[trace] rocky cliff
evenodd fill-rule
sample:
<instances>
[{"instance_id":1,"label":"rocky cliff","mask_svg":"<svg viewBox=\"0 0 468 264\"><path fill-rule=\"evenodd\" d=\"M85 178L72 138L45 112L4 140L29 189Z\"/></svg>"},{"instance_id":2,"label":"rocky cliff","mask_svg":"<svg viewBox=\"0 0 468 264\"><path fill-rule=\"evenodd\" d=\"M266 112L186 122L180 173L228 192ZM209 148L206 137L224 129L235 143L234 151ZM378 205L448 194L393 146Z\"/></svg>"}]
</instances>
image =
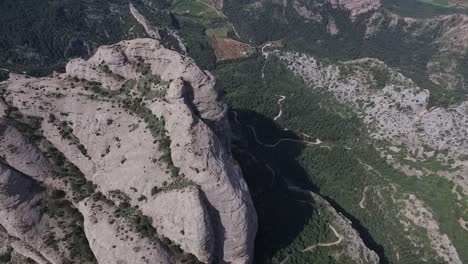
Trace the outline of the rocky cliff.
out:
<instances>
[{"instance_id":1,"label":"rocky cliff","mask_svg":"<svg viewBox=\"0 0 468 264\"><path fill-rule=\"evenodd\" d=\"M213 76L197 67L193 60L161 46L156 39L136 39L102 47L89 60L75 59L67 64L66 73L44 78L33 78L23 75L11 75L9 80L1 83L3 102L0 134L2 165L1 196L12 200L13 206L2 201L1 214L12 216L0 218L8 236L27 243L37 256L51 263L65 263L64 259L74 262L67 250L67 239L61 239L51 248L33 241L43 239L35 229L50 230L51 226L58 225L58 233L66 233L65 217L52 206L45 208L36 206L43 198L52 204L58 200L68 205L80 221L71 223L83 236L80 245L91 253L88 261L100 263L177 263L183 261L198 261L204 263L251 263L257 222L256 214L240 169L230 152L230 130L226 115L226 106L219 96ZM23 231L14 223L29 218L27 231ZM55 215L54 221L49 217L51 213ZM21 179L26 183L13 183Z\"/></svg>"},{"instance_id":2,"label":"rocky cliff","mask_svg":"<svg viewBox=\"0 0 468 264\"><path fill-rule=\"evenodd\" d=\"M461 14L449 14L427 17L407 17L391 12L384 3L387 1L373 0L347 0L305 1L301 0L281 1L272 0L260 1L252 0L241 3L226 0L225 12L234 22L240 32L259 44L274 41L283 40L288 43L290 49L305 51L309 53L340 60L348 60L366 57L377 58L392 67L398 68L421 85L433 85L443 90L462 91L466 94L467 76L463 68L467 64L468 16Z\"/></svg>"}]
</instances>

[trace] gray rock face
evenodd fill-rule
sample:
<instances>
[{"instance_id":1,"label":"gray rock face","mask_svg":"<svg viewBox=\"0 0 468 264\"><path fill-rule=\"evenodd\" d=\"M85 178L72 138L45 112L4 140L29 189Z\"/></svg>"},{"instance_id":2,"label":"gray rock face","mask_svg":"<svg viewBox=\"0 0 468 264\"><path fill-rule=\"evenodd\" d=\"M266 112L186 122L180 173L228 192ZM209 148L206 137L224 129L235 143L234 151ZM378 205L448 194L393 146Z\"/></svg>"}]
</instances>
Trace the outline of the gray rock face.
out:
<instances>
[{"instance_id":1,"label":"gray rock face","mask_svg":"<svg viewBox=\"0 0 468 264\"><path fill-rule=\"evenodd\" d=\"M151 263L171 263L180 261L180 257L161 243L165 237L204 263L251 263L257 222L255 211L240 169L230 154L230 130L226 115L226 106L220 98L212 75L200 69L191 59L163 47L154 39L137 39L102 47L89 60L75 59L66 66L67 73L48 78L37 79L15 74L4 83L6 103L0 109L6 113L14 106L19 114L18 120L28 119L41 120L38 131L47 143L53 145L64 158L79 169L84 181L89 181L95 190L112 200L112 204L104 204L88 199L80 202L72 187L63 179L51 176L51 165L44 146L38 147L12 125L4 123L0 131L0 154L5 157L5 162L39 182L65 191L84 218L84 230L98 263L138 263L131 260L144 258ZM115 214L124 204L137 208L152 220L151 224L158 234L155 238L140 238L126 221L115 220ZM131 239L126 238L110 248L107 239L119 237L115 227L128 228ZM143 250L125 256L121 253L135 247Z\"/></svg>"},{"instance_id":2,"label":"gray rock face","mask_svg":"<svg viewBox=\"0 0 468 264\"><path fill-rule=\"evenodd\" d=\"M130 263L145 263L150 264L175 263L175 259L168 252L160 242L141 237L136 234L130 229L122 218L114 218L111 207L103 202L95 203L90 199L86 199L80 203L79 208L85 220L84 226L88 240L95 256L99 264Z\"/></svg>"},{"instance_id":3,"label":"gray rock face","mask_svg":"<svg viewBox=\"0 0 468 264\"><path fill-rule=\"evenodd\" d=\"M430 108L428 104L430 92L415 85L412 81L383 63L374 59L363 59L328 65L323 64L317 59L299 53L276 53L285 60L291 70L301 77L314 88L331 92L339 102L353 106L363 119L369 128L374 139L387 141L396 146L403 146L409 149L412 154L420 159L430 157L434 149L447 154L440 155L436 158L446 162L450 159L454 159L454 165L457 169L445 175L460 186L468 193L467 175L468 165L465 157L468 152L468 143L466 139L468 134L468 102L464 101L458 105L448 108ZM388 77L387 82L379 86L372 73L375 69L379 70Z\"/></svg>"},{"instance_id":4,"label":"gray rock face","mask_svg":"<svg viewBox=\"0 0 468 264\"><path fill-rule=\"evenodd\" d=\"M228 151L223 147L223 143L210 128L207 124L200 122L194 113L184 102L188 99L187 88L181 80L170 84L167 97L167 107L169 112L179 112L179 115L169 115L166 120L166 127L170 135L174 135L171 145L173 161L175 165L204 191L212 215L217 214L213 219L216 241L224 240L223 250L225 262L240 263L246 263L250 262L251 251L253 247L253 241L250 232L255 232L257 223L251 200L249 198L248 189L245 182L236 180L242 176L240 169ZM243 219L232 225L222 224L232 221L232 219ZM215 244L219 253L221 249L219 244Z\"/></svg>"},{"instance_id":5,"label":"gray rock face","mask_svg":"<svg viewBox=\"0 0 468 264\"><path fill-rule=\"evenodd\" d=\"M73 220L65 217L60 221L46 212L41 204L46 204L42 195L43 191L38 184L25 175L21 174L5 164L0 163L0 226L4 228L11 240L11 245L17 252L33 259L39 263L67 263L81 260L72 254L70 250L75 245L72 239L67 238L72 231L68 223Z\"/></svg>"}]
</instances>

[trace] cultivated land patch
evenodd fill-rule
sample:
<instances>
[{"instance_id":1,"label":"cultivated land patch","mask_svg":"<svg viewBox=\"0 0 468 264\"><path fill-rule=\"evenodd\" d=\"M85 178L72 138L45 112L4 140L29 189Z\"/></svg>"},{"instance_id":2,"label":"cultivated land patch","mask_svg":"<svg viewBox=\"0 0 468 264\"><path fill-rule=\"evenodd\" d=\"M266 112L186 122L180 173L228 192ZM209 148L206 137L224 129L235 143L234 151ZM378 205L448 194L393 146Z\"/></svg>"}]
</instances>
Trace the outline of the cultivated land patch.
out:
<instances>
[{"instance_id":1,"label":"cultivated land patch","mask_svg":"<svg viewBox=\"0 0 468 264\"><path fill-rule=\"evenodd\" d=\"M223 18L225 16L213 6L208 3L204 1L198 0L178 0L173 4L172 12L178 15L182 15L195 17L209 19Z\"/></svg>"},{"instance_id":2,"label":"cultivated land patch","mask_svg":"<svg viewBox=\"0 0 468 264\"><path fill-rule=\"evenodd\" d=\"M217 37L219 38L224 37L228 37L228 33L230 32L230 28L225 26L224 27L208 28L205 32L207 36L212 37Z\"/></svg>"},{"instance_id":3,"label":"cultivated land patch","mask_svg":"<svg viewBox=\"0 0 468 264\"><path fill-rule=\"evenodd\" d=\"M246 57L250 56L256 50L248 44L240 42L236 40L230 38L220 37L216 37L214 36L210 38L210 43L214 50L217 60L226 60L239 58Z\"/></svg>"}]
</instances>

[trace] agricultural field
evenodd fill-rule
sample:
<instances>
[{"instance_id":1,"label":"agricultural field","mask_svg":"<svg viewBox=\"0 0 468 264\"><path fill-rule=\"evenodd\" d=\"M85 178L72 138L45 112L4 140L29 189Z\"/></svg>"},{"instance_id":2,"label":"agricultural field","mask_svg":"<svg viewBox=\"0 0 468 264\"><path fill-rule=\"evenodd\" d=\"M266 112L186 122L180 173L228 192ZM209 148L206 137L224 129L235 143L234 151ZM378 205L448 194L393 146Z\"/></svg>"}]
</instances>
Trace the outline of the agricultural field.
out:
<instances>
[{"instance_id":1,"label":"agricultural field","mask_svg":"<svg viewBox=\"0 0 468 264\"><path fill-rule=\"evenodd\" d=\"M246 57L250 56L256 49L248 44L240 42L230 38L220 37L216 37L214 36L210 38L210 43L214 50L216 56L218 60L226 60L239 58Z\"/></svg>"},{"instance_id":2,"label":"agricultural field","mask_svg":"<svg viewBox=\"0 0 468 264\"><path fill-rule=\"evenodd\" d=\"M172 7L172 12L178 15L189 16L197 18L208 19L213 19L224 18L225 16L218 10L212 5L209 2L201 0L176 0Z\"/></svg>"},{"instance_id":3,"label":"agricultural field","mask_svg":"<svg viewBox=\"0 0 468 264\"><path fill-rule=\"evenodd\" d=\"M456 13L467 14L468 12L468 0L383 0L382 2L387 9L400 15L414 17L431 17L439 15L456 14Z\"/></svg>"},{"instance_id":4,"label":"agricultural field","mask_svg":"<svg viewBox=\"0 0 468 264\"><path fill-rule=\"evenodd\" d=\"M203 36L213 50L217 60L220 61L247 57L254 53L255 49L250 45L235 39L237 36L234 27L226 19L225 15L216 7L216 3L206 0L178 0L173 4L172 11L176 15L185 19L190 19L192 24L194 22L200 25L204 28L204 36Z\"/></svg>"},{"instance_id":5,"label":"agricultural field","mask_svg":"<svg viewBox=\"0 0 468 264\"><path fill-rule=\"evenodd\" d=\"M210 37L214 37L221 38L228 37L228 35L231 30L232 29L226 26L222 26L224 27L218 27L208 28L206 31L206 35Z\"/></svg>"}]
</instances>

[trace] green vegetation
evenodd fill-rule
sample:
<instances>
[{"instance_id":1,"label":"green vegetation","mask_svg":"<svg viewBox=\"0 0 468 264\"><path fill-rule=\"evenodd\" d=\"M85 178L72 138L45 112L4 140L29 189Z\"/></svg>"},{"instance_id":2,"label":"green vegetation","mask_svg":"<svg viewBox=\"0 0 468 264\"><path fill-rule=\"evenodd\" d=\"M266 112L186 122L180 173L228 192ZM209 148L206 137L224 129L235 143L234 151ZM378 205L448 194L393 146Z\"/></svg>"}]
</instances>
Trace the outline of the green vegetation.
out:
<instances>
[{"instance_id":1,"label":"green vegetation","mask_svg":"<svg viewBox=\"0 0 468 264\"><path fill-rule=\"evenodd\" d=\"M149 100L157 98L164 98L166 94L169 83L167 82L162 82L160 76L155 75L151 74L147 74L138 80L137 84L137 88L141 93L143 97L149 99Z\"/></svg>"},{"instance_id":2,"label":"green vegetation","mask_svg":"<svg viewBox=\"0 0 468 264\"><path fill-rule=\"evenodd\" d=\"M343 243L338 244L329 248L328 247L316 248L318 250L314 250L307 252L301 252L306 248L319 243L327 243L336 241L336 236L330 229L329 224L334 222L334 216L329 213L325 205L319 202L314 202L313 205L316 209L315 213L309 220L304 227L303 231L294 239L290 245L278 251L272 259L272 263L280 263L287 259L287 263L295 264L310 263L315 263L320 259L320 263L329 264L333 263L340 264L351 264L356 262L351 260L344 254L336 253L343 250ZM304 201L313 200L305 197Z\"/></svg>"},{"instance_id":3,"label":"green vegetation","mask_svg":"<svg viewBox=\"0 0 468 264\"><path fill-rule=\"evenodd\" d=\"M64 140L68 140L71 145L75 145L82 154L89 159L91 159L92 158L88 155L87 150L83 144L81 144L79 138L78 138L73 134L73 130L70 125L72 125L71 122L65 121L59 121L53 114L49 114L49 122L54 124L57 128L59 132L59 133Z\"/></svg>"},{"instance_id":4,"label":"green vegetation","mask_svg":"<svg viewBox=\"0 0 468 264\"><path fill-rule=\"evenodd\" d=\"M7 123L15 127L40 147L40 149L45 151L47 156L50 160L51 168L55 174L50 177L55 177L62 178L66 184L70 184L72 191L71 198L76 202L80 201L89 196L93 193L95 188L91 181L86 181L84 176L78 168L71 163L49 142L43 137L40 131L41 119L34 117L23 116L14 108L10 108L7 114ZM75 261L86 263L95 263L96 261L90 249L85 235L83 229L83 220L81 215L65 197L65 192L58 190L43 189L40 205L43 211L53 218L60 219L59 225L69 232L62 238L69 243L70 258ZM47 238L47 244L54 247L58 247L58 241L53 232L50 232Z\"/></svg>"},{"instance_id":5,"label":"green vegetation","mask_svg":"<svg viewBox=\"0 0 468 264\"><path fill-rule=\"evenodd\" d=\"M5 251L0 253L0 263L6 263L4 264L9 263L12 258L12 254L13 250L11 247L8 247Z\"/></svg>"},{"instance_id":6,"label":"green vegetation","mask_svg":"<svg viewBox=\"0 0 468 264\"><path fill-rule=\"evenodd\" d=\"M144 120L156 144L158 142L159 150L163 153L158 161L162 161L167 165L168 173L170 173L172 177L179 177L179 169L175 167L172 160L170 147L171 141L165 129L165 121L163 117L160 118L154 115L150 109L146 107L146 100L161 99L165 94L167 84L160 83L161 81L160 77L158 76L147 73L148 74L137 81L132 79L125 82L119 90L115 91L110 91L102 87L100 83L90 82L90 88L96 95L100 95L107 98L120 105L126 110ZM135 83L140 94L135 93L131 89ZM125 159L121 161L122 164L127 160ZM142 66L143 69L148 67Z\"/></svg>"},{"instance_id":7,"label":"green vegetation","mask_svg":"<svg viewBox=\"0 0 468 264\"><path fill-rule=\"evenodd\" d=\"M5 70L1 69L0 70L0 82L8 79L9 77L9 72Z\"/></svg>"},{"instance_id":8,"label":"green vegetation","mask_svg":"<svg viewBox=\"0 0 468 264\"><path fill-rule=\"evenodd\" d=\"M17 109L11 106L7 112L7 123L18 129L24 135L38 145L39 147L45 154L48 157L54 173L53 177L61 178L62 179L71 186L73 193L73 200L76 202L80 201L88 197L93 193L95 188L92 182L88 181L77 167L66 159L60 151L54 147L52 143L45 139L40 130L42 119L40 118L29 116L23 116ZM48 119L57 120L55 116L51 115Z\"/></svg>"},{"instance_id":9,"label":"green vegetation","mask_svg":"<svg viewBox=\"0 0 468 264\"><path fill-rule=\"evenodd\" d=\"M175 25L178 30L181 37L183 38L187 48L188 55L196 60L199 66L208 70L213 70L216 62L216 58L213 49L210 44L210 38L215 37L229 37L234 38L231 25L221 10L217 10L212 2L208 0L178 0L174 2L172 12L176 21Z\"/></svg>"},{"instance_id":10,"label":"green vegetation","mask_svg":"<svg viewBox=\"0 0 468 264\"><path fill-rule=\"evenodd\" d=\"M207 2L203 0L176 0L172 7L172 12L178 15L190 16L198 18L211 19L221 18L223 17L222 13L217 10Z\"/></svg>"},{"instance_id":11,"label":"green vegetation","mask_svg":"<svg viewBox=\"0 0 468 264\"><path fill-rule=\"evenodd\" d=\"M432 5L437 7L452 8L456 6L452 4L447 0L416 0L422 3L424 3Z\"/></svg>"},{"instance_id":12,"label":"green vegetation","mask_svg":"<svg viewBox=\"0 0 468 264\"><path fill-rule=\"evenodd\" d=\"M65 64L69 58L90 55L89 52L101 45L114 43L120 40L146 36L144 30L131 15L128 11L128 1L122 0L110 1L100 0L93 1L77 0L44 1L26 0L5 0L0 2L0 67L9 69L16 72L26 71L32 75L45 75L55 70L63 70ZM148 14L162 26L170 23L170 16L162 10L169 7L168 1L150 1L153 8L149 9L141 0L134 0L133 2L141 12Z\"/></svg>"},{"instance_id":13,"label":"green vegetation","mask_svg":"<svg viewBox=\"0 0 468 264\"><path fill-rule=\"evenodd\" d=\"M224 27L210 28L206 30L206 35L210 37L212 36L217 37L227 37L230 31L230 28L223 26Z\"/></svg>"},{"instance_id":14,"label":"green vegetation","mask_svg":"<svg viewBox=\"0 0 468 264\"><path fill-rule=\"evenodd\" d=\"M421 178L407 176L389 166L376 150L362 122L346 106L341 106L328 95L313 90L292 76L276 58L270 58L265 67L265 79L261 80L261 70L265 61L260 57L219 63L214 73L230 107L235 110L241 123L254 125L258 138L263 142L271 144L282 138L300 139L299 132L306 133L313 140L319 137L324 143L320 146L304 148L301 144L284 143L273 149L260 146L254 139L250 128L241 125L243 140L235 144L234 152L242 167L252 192L259 216L260 228L256 244L256 263L278 263L287 255L297 263L307 263L311 260L298 250L305 244L314 240L309 235L327 234L323 224L319 224L313 215L314 206L310 207L308 215L296 216L298 222L293 225L285 224L279 215L285 214L290 218L297 214L294 210L304 212L294 200L281 201L270 193L291 195L284 187L283 178L320 193L333 204L335 208L353 221L353 225L361 234L368 246L378 253L383 263L412 263L424 258L437 260L432 250L425 230L414 225L405 233L401 224L396 218L403 208L402 201L407 200L409 194L414 194L431 209L443 232L447 234L456 247L462 261L468 261L468 256L463 249L468 247L468 240L458 222L459 217L467 219L467 205L457 200L456 195L451 192L452 184L440 176L428 175ZM318 263L335 263L328 257L330 249L317 249L313 259ZM283 114L276 124L271 120L279 111L277 103L279 95L287 96L283 104ZM361 209L360 204L365 186L372 186L367 192L366 209ZM436 169L446 169L435 161L428 161L425 165ZM416 252L409 236L423 246ZM278 230L277 225L281 225L282 233L271 235L269 230ZM264 165L270 166L277 174L273 181L271 173ZM396 261L396 251L399 255L401 261ZM386 79L384 75L381 79L382 86ZM286 210L281 204L289 203ZM234 127L239 126L232 122Z\"/></svg>"},{"instance_id":15,"label":"green vegetation","mask_svg":"<svg viewBox=\"0 0 468 264\"><path fill-rule=\"evenodd\" d=\"M50 191L45 189L42 193L41 205L41 209L51 217L60 221L59 226L63 228L66 232L62 240L67 242L69 245L70 255L70 259L75 262L84 263L97 263L97 262L89 246L83 227L83 218L79 211L65 198L65 192L57 190ZM58 241L53 232L51 231L48 237L48 244L58 249Z\"/></svg>"},{"instance_id":16,"label":"green vegetation","mask_svg":"<svg viewBox=\"0 0 468 264\"><path fill-rule=\"evenodd\" d=\"M213 49L210 46L208 37L204 32L210 27L203 24L205 23L193 19L181 16L177 17L179 29L179 33L184 40L187 47L188 55L194 59L201 68L209 70L215 69L214 68L216 60Z\"/></svg>"},{"instance_id":17,"label":"green vegetation","mask_svg":"<svg viewBox=\"0 0 468 264\"><path fill-rule=\"evenodd\" d=\"M352 20L346 10L324 8L323 15L333 19L338 29L338 34L334 36L329 35L327 24L305 20L297 14L292 6L281 6L269 1L265 2L262 7L254 12L244 6L241 1L227 0L224 3L224 11L236 27L241 36L259 45L268 41L282 40L287 49L291 49L335 62L363 58L376 58L397 69L416 82L419 86L430 90L431 94L430 101L431 105L445 107L452 103L460 103L468 92L462 87L468 87L468 78L465 79L465 84L460 83L456 89L450 90L429 80L427 65L438 53L436 45L431 45L436 37L440 36L439 28L431 29L427 28L415 35L412 30L408 30L406 22L400 20L394 25L390 26L390 19L384 20L380 26L383 30L378 30L372 35L366 34L371 14L363 14ZM466 58L460 56L453 59L463 65L465 65ZM463 67L459 67L456 71L463 76L467 74ZM385 78L377 79L382 85ZM396 0L400 2L412 2Z\"/></svg>"},{"instance_id":18,"label":"green vegetation","mask_svg":"<svg viewBox=\"0 0 468 264\"><path fill-rule=\"evenodd\" d=\"M421 17L432 17L438 15L456 14L457 13L468 14L467 8L463 6L455 4L458 1L446 0L384 0L383 3L386 8L391 11L404 16Z\"/></svg>"},{"instance_id":19,"label":"green vegetation","mask_svg":"<svg viewBox=\"0 0 468 264\"><path fill-rule=\"evenodd\" d=\"M374 67L372 68L371 69L371 73L376 85L377 90L378 89L382 89L387 85L390 80L391 76L387 69L385 69L378 67Z\"/></svg>"},{"instance_id":20,"label":"green vegetation","mask_svg":"<svg viewBox=\"0 0 468 264\"><path fill-rule=\"evenodd\" d=\"M97 192L92 196L93 206L102 207L99 203L99 201L106 204L113 209L112 215L109 224L114 224L116 219L121 219L126 226L117 226L118 230L117 231L123 236L127 236L126 234L130 230L138 234L140 238L146 238L150 241L159 241L174 255L177 260L177 263L200 264L200 263L194 255L185 252L175 243L166 237L159 235L156 229L152 226L153 221L151 217L145 216L137 206L131 206L130 199L126 194L119 190L113 190L108 193L109 198L99 192ZM140 202L147 199L147 198L141 195L139 199Z\"/></svg>"}]
</instances>

